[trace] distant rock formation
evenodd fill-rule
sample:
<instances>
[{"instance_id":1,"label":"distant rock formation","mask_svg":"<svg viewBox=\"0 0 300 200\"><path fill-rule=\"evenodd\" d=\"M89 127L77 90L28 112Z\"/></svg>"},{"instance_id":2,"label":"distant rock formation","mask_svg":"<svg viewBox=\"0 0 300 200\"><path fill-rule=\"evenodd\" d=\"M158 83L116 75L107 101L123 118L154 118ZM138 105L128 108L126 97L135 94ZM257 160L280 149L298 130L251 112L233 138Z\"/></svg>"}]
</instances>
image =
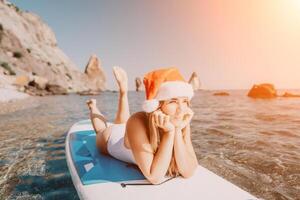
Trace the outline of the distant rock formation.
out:
<instances>
[{"instance_id":1,"label":"distant rock formation","mask_svg":"<svg viewBox=\"0 0 300 200\"><path fill-rule=\"evenodd\" d=\"M142 82L141 78L137 77L135 80L136 90L137 92L142 90Z\"/></svg>"},{"instance_id":2,"label":"distant rock formation","mask_svg":"<svg viewBox=\"0 0 300 200\"><path fill-rule=\"evenodd\" d=\"M215 96L229 96L230 94L226 92L217 92L212 94Z\"/></svg>"},{"instance_id":3,"label":"distant rock formation","mask_svg":"<svg viewBox=\"0 0 300 200\"><path fill-rule=\"evenodd\" d=\"M102 92L98 91L89 90L85 91L78 92L76 93L83 96L86 95L98 95Z\"/></svg>"},{"instance_id":4,"label":"distant rock formation","mask_svg":"<svg viewBox=\"0 0 300 200\"><path fill-rule=\"evenodd\" d=\"M56 86L63 89L68 92L76 92L94 90L103 90L105 89L104 85L105 79L103 71L92 67L86 71L96 72L97 76L88 72L87 74L80 71L75 65L64 53L58 46L57 41L53 32L41 19L40 17L32 13L22 11L17 7L10 3L3 0L0 0L0 56L0 80L7 80L7 78L1 78L1 76L17 76L22 75L29 76L33 74L38 76L46 80L48 85ZM47 87L51 90L56 87Z\"/></svg>"},{"instance_id":5,"label":"distant rock formation","mask_svg":"<svg viewBox=\"0 0 300 200\"><path fill-rule=\"evenodd\" d=\"M190 83L195 91L200 89L201 86L200 81L196 73L197 72L193 72L188 82Z\"/></svg>"},{"instance_id":6,"label":"distant rock formation","mask_svg":"<svg viewBox=\"0 0 300 200\"><path fill-rule=\"evenodd\" d=\"M254 85L253 86L249 92L248 91L248 96L254 98L273 98L277 97L277 92L273 84L265 83L257 85L256 84Z\"/></svg>"},{"instance_id":7,"label":"distant rock formation","mask_svg":"<svg viewBox=\"0 0 300 200\"><path fill-rule=\"evenodd\" d=\"M294 94L287 92L286 92L281 96L284 97L300 97L300 94Z\"/></svg>"},{"instance_id":8,"label":"distant rock formation","mask_svg":"<svg viewBox=\"0 0 300 200\"><path fill-rule=\"evenodd\" d=\"M96 55L92 55L89 60L84 72L88 77L90 84L91 89L95 91L104 91L105 89L105 83L106 79L104 73L104 72L101 66L101 62L97 57Z\"/></svg>"}]
</instances>

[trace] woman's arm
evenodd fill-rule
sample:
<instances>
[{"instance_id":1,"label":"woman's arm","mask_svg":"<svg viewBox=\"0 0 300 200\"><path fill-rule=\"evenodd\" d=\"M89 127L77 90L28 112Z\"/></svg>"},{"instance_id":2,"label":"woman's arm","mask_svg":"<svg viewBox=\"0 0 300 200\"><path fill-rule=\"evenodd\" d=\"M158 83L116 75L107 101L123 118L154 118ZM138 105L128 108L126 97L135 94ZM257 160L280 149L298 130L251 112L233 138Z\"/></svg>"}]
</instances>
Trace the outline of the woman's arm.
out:
<instances>
[{"instance_id":1,"label":"woman's arm","mask_svg":"<svg viewBox=\"0 0 300 200\"><path fill-rule=\"evenodd\" d=\"M139 118L131 117L127 123L127 134L130 146L137 164L145 177L153 184L158 184L163 181L163 179L168 169L171 159L173 149L174 141L174 137L175 133L174 130L169 132L165 132L162 137L156 153L154 154L148 138L146 132L146 128Z\"/></svg>"},{"instance_id":2,"label":"woman's arm","mask_svg":"<svg viewBox=\"0 0 300 200\"><path fill-rule=\"evenodd\" d=\"M198 166L198 161L194 150L192 144L191 139L190 128L190 124L188 124L184 129L180 130L181 129L176 129L175 133L174 142L174 153L176 162L179 172L182 176L186 178L191 177L194 173Z\"/></svg>"},{"instance_id":3,"label":"woman's arm","mask_svg":"<svg viewBox=\"0 0 300 200\"><path fill-rule=\"evenodd\" d=\"M173 130L172 133L164 134L160 143L158 147L158 149L153 158L150 170L150 176L152 179L154 184L156 184L162 182L166 174L170 164L171 160L174 143L174 137L175 133Z\"/></svg>"}]
</instances>

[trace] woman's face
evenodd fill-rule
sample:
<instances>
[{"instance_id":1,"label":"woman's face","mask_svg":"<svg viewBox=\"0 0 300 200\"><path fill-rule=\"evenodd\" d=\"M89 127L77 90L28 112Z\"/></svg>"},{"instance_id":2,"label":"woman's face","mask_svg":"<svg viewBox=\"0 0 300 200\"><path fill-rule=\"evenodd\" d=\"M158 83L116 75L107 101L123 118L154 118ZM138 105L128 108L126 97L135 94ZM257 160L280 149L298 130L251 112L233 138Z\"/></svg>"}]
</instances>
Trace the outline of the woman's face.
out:
<instances>
[{"instance_id":1,"label":"woman's face","mask_svg":"<svg viewBox=\"0 0 300 200\"><path fill-rule=\"evenodd\" d=\"M185 114L187 109L189 106L189 101L187 97L180 97L176 98L173 98L168 100L164 100L162 103L161 108L162 112L170 116L172 118L170 119L178 120L182 120L184 115Z\"/></svg>"}]
</instances>

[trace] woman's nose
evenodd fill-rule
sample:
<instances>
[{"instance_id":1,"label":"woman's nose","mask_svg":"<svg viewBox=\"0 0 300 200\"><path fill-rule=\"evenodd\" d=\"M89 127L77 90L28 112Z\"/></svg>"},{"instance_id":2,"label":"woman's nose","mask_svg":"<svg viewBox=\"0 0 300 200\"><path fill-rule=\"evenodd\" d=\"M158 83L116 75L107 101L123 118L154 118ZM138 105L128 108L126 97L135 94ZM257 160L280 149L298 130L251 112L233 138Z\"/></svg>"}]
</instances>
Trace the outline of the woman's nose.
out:
<instances>
[{"instance_id":1,"label":"woman's nose","mask_svg":"<svg viewBox=\"0 0 300 200\"><path fill-rule=\"evenodd\" d=\"M182 111L183 113L184 107L184 103L179 102L177 107L177 111L179 115Z\"/></svg>"}]
</instances>

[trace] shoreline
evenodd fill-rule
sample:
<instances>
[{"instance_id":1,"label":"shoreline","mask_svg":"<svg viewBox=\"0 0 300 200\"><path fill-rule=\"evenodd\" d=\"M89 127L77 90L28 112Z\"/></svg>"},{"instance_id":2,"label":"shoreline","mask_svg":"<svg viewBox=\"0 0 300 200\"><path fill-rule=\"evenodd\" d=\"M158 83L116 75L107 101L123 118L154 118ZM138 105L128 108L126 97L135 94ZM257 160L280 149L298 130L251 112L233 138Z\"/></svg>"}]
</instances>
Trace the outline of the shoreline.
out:
<instances>
[{"instance_id":1,"label":"shoreline","mask_svg":"<svg viewBox=\"0 0 300 200\"><path fill-rule=\"evenodd\" d=\"M26 109L28 108L35 107L41 104L40 100L46 96L33 96L22 92L17 90L17 87L12 85L1 85L0 83L0 115L6 114L20 110ZM228 90L208 90L202 89L198 91L213 93L211 92L222 91L226 91L230 92L237 91L232 89ZM113 90L108 89L100 93L107 92L117 93L119 91ZM75 93L68 93L65 95L80 95L80 94L73 92ZM295 98L291 98L278 96L277 98L293 99ZM300 92L300 89L295 89L291 92ZM241 89L239 89L239 91L243 91L247 92L247 90ZM85 96L99 96L97 95L82 95ZM135 90L130 90L127 92L135 92ZM60 96L58 95L45 95L48 96ZM284 91L278 90L278 92L282 93ZM143 92L145 91L140 91Z\"/></svg>"},{"instance_id":2,"label":"shoreline","mask_svg":"<svg viewBox=\"0 0 300 200\"><path fill-rule=\"evenodd\" d=\"M31 95L21 92L17 91L15 87L11 86L9 87L0 87L0 115L6 114L20 110L21 110L37 106L39 105L39 98L34 96L29 96Z\"/></svg>"},{"instance_id":3,"label":"shoreline","mask_svg":"<svg viewBox=\"0 0 300 200\"><path fill-rule=\"evenodd\" d=\"M31 96L27 94L19 91L14 87L12 86L9 87L4 87L0 88L0 103L2 103L11 102L16 100L25 99Z\"/></svg>"}]
</instances>

